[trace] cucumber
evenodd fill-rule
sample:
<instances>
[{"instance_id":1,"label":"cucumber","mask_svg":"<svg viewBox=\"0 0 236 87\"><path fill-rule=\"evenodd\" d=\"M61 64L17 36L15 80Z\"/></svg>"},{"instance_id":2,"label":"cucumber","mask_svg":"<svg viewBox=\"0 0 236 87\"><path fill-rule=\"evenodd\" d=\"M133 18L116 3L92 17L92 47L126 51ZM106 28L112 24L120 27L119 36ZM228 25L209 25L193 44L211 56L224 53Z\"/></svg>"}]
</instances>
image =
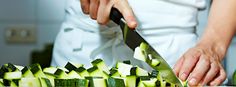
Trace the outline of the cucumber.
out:
<instances>
[{"instance_id":1,"label":"cucumber","mask_svg":"<svg viewBox=\"0 0 236 87\"><path fill-rule=\"evenodd\" d=\"M64 71L60 69L56 69L58 70L53 74L57 76L57 78L65 79L69 79L69 78L68 74Z\"/></svg>"},{"instance_id":2,"label":"cucumber","mask_svg":"<svg viewBox=\"0 0 236 87\"><path fill-rule=\"evenodd\" d=\"M5 72L9 72L8 71L7 67L3 65L0 70L0 78L2 78L3 80L4 74Z\"/></svg>"},{"instance_id":3,"label":"cucumber","mask_svg":"<svg viewBox=\"0 0 236 87\"><path fill-rule=\"evenodd\" d=\"M4 86L3 81L3 79L0 79L0 87L3 87Z\"/></svg>"},{"instance_id":4,"label":"cucumber","mask_svg":"<svg viewBox=\"0 0 236 87\"><path fill-rule=\"evenodd\" d=\"M118 78L110 77L107 79L108 87L125 87L125 84L123 79L122 78Z\"/></svg>"},{"instance_id":5,"label":"cucumber","mask_svg":"<svg viewBox=\"0 0 236 87\"><path fill-rule=\"evenodd\" d=\"M41 82L41 87L52 87L52 85L49 79L45 78L39 78L40 84Z\"/></svg>"},{"instance_id":6,"label":"cucumber","mask_svg":"<svg viewBox=\"0 0 236 87\"><path fill-rule=\"evenodd\" d=\"M57 67L55 68L60 69L66 72L66 73L70 71L69 70L63 67Z\"/></svg>"},{"instance_id":7,"label":"cucumber","mask_svg":"<svg viewBox=\"0 0 236 87\"><path fill-rule=\"evenodd\" d=\"M82 77L80 78L84 78L88 76L89 76L89 74L87 70L83 67L80 67L74 71L78 72L76 73L80 73L78 74Z\"/></svg>"},{"instance_id":8,"label":"cucumber","mask_svg":"<svg viewBox=\"0 0 236 87\"><path fill-rule=\"evenodd\" d=\"M17 69L21 71L24 67L25 66L15 65L14 65Z\"/></svg>"},{"instance_id":9,"label":"cucumber","mask_svg":"<svg viewBox=\"0 0 236 87\"><path fill-rule=\"evenodd\" d=\"M89 87L107 87L107 84L106 79L105 79L102 77L84 77L89 80Z\"/></svg>"},{"instance_id":10,"label":"cucumber","mask_svg":"<svg viewBox=\"0 0 236 87\"><path fill-rule=\"evenodd\" d=\"M84 65L80 64L77 64L69 62L65 65L65 68L70 71L75 70L80 67Z\"/></svg>"},{"instance_id":11,"label":"cucumber","mask_svg":"<svg viewBox=\"0 0 236 87\"><path fill-rule=\"evenodd\" d=\"M49 73L54 74L58 68L54 67L51 66L51 67L44 68L43 71L44 72L45 72Z\"/></svg>"},{"instance_id":12,"label":"cucumber","mask_svg":"<svg viewBox=\"0 0 236 87\"><path fill-rule=\"evenodd\" d=\"M88 71L90 76L99 77L104 77L105 79L109 77L109 75L104 71L99 70L97 66L94 66L90 68L86 71Z\"/></svg>"},{"instance_id":13,"label":"cucumber","mask_svg":"<svg viewBox=\"0 0 236 87\"><path fill-rule=\"evenodd\" d=\"M134 53L133 57L136 59L143 61L146 61L147 56L143 50L139 47L136 47Z\"/></svg>"},{"instance_id":14,"label":"cucumber","mask_svg":"<svg viewBox=\"0 0 236 87\"><path fill-rule=\"evenodd\" d=\"M13 72L6 72L4 73L4 77L2 78L10 80L13 79L20 79L22 77L22 73L20 71L17 71Z\"/></svg>"},{"instance_id":15,"label":"cucumber","mask_svg":"<svg viewBox=\"0 0 236 87\"><path fill-rule=\"evenodd\" d=\"M104 61L101 59L97 59L91 62L93 66L97 66L98 68L99 69L106 72L106 73L110 74L109 69L106 65Z\"/></svg>"},{"instance_id":16,"label":"cucumber","mask_svg":"<svg viewBox=\"0 0 236 87\"><path fill-rule=\"evenodd\" d=\"M20 79L13 79L12 81L11 79L10 86L11 87L18 87L19 85L19 83Z\"/></svg>"},{"instance_id":17,"label":"cucumber","mask_svg":"<svg viewBox=\"0 0 236 87\"><path fill-rule=\"evenodd\" d=\"M40 82L38 78L21 78L21 80L19 82L19 87L41 87L41 86Z\"/></svg>"},{"instance_id":18,"label":"cucumber","mask_svg":"<svg viewBox=\"0 0 236 87\"><path fill-rule=\"evenodd\" d=\"M236 86L236 70L235 70L232 78L233 82L233 85Z\"/></svg>"},{"instance_id":19,"label":"cucumber","mask_svg":"<svg viewBox=\"0 0 236 87\"><path fill-rule=\"evenodd\" d=\"M46 77L42 70L40 65L38 63L30 65L30 71L33 73L34 77L41 77L46 78Z\"/></svg>"},{"instance_id":20,"label":"cucumber","mask_svg":"<svg viewBox=\"0 0 236 87\"><path fill-rule=\"evenodd\" d=\"M54 79L58 77L57 76L53 74L45 72L46 77L50 80L50 84L51 83L53 87L55 86L54 83Z\"/></svg>"},{"instance_id":21,"label":"cucumber","mask_svg":"<svg viewBox=\"0 0 236 87\"><path fill-rule=\"evenodd\" d=\"M145 70L137 66L136 67L132 67L130 71L131 75L142 76L149 76L148 72Z\"/></svg>"},{"instance_id":22,"label":"cucumber","mask_svg":"<svg viewBox=\"0 0 236 87\"><path fill-rule=\"evenodd\" d=\"M125 77L125 81L126 87L136 87L136 78L138 78L134 75L129 75Z\"/></svg>"},{"instance_id":23,"label":"cucumber","mask_svg":"<svg viewBox=\"0 0 236 87\"><path fill-rule=\"evenodd\" d=\"M68 74L69 77L72 78L82 78L78 73L73 70L71 70Z\"/></svg>"},{"instance_id":24,"label":"cucumber","mask_svg":"<svg viewBox=\"0 0 236 87\"><path fill-rule=\"evenodd\" d=\"M130 75L130 71L133 66L131 65L119 62L116 64L116 68L118 68L118 71L121 76L121 77L125 77L126 75Z\"/></svg>"},{"instance_id":25,"label":"cucumber","mask_svg":"<svg viewBox=\"0 0 236 87\"><path fill-rule=\"evenodd\" d=\"M88 87L89 85L89 81L85 79L55 79L55 87Z\"/></svg>"},{"instance_id":26,"label":"cucumber","mask_svg":"<svg viewBox=\"0 0 236 87\"><path fill-rule=\"evenodd\" d=\"M27 69L29 68L26 66L21 70L22 74L22 77L26 78L30 78L34 77L33 73L29 70L31 69Z\"/></svg>"},{"instance_id":27,"label":"cucumber","mask_svg":"<svg viewBox=\"0 0 236 87\"><path fill-rule=\"evenodd\" d=\"M4 65L7 67L7 68L9 72L19 71L13 64L9 63Z\"/></svg>"},{"instance_id":28,"label":"cucumber","mask_svg":"<svg viewBox=\"0 0 236 87\"><path fill-rule=\"evenodd\" d=\"M113 77L121 77L117 69L115 68L111 68L110 71L110 76Z\"/></svg>"},{"instance_id":29,"label":"cucumber","mask_svg":"<svg viewBox=\"0 0 236 87\"><path fill-rule=\"evenodd\" d=\"M160 61L157 59L152 59L151 61L151 65L155 67L160 65Z\"/></svg>"}]
</instances>

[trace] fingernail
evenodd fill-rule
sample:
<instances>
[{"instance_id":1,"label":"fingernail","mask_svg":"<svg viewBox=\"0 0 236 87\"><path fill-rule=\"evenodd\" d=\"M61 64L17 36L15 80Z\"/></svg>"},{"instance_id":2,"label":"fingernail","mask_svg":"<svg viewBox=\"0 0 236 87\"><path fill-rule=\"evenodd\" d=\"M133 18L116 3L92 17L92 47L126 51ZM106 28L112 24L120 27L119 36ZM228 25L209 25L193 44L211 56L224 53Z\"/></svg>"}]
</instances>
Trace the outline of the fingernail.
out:
<instances>
[{"instance_id":1,"label":"fingernail","mask_svg":"<svg viewBox=\"0 0 236 87\"><path fill-rule=\"evenodd\" d=\"M194 85L198 84L196 83L196 79L194 78L193 78L191 80L190 78L189 84Z\"/></svg>"},{"instance_id":2,"label":"fingernail","mask_svg":"<svg viewBox=\"0 0 236 87\"><path fill-rule=\"evenodd\" d=\"M180 79L184 81L185 79L186 81L187 75L184 73L182 73L180 77Z\"/></svg>"},{"instance_id":3,"label":"fingernail","mask_svg":"<svg viewBox=\"0 0 236 87\"><path fill-rule=\"evenodd\" d=\"M129 23L130 27L135 28L137 25L138 24L134 21L132 21Z\"/></svg>"}]
</instances>

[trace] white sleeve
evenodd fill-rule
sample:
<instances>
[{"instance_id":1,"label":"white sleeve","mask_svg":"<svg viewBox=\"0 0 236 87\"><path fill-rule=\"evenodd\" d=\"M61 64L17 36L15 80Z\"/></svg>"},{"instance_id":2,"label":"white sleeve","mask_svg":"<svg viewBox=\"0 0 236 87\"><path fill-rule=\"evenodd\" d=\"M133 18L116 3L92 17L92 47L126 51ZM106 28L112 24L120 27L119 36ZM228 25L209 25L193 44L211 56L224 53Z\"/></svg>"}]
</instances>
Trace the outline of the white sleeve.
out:
<instances>
[{"instance_id":1,"label":"white sleeve","mask_svg":"<svg viewBox=\"0 0 236 87\"><path fill-rule=\"evenodd\" d=\"M201 9L206 7L206 1L204 0L165 0L163 1L168 1L174 3L186 5L193 6L198 8L202 8Z\"/></svg>"}]
</instances>

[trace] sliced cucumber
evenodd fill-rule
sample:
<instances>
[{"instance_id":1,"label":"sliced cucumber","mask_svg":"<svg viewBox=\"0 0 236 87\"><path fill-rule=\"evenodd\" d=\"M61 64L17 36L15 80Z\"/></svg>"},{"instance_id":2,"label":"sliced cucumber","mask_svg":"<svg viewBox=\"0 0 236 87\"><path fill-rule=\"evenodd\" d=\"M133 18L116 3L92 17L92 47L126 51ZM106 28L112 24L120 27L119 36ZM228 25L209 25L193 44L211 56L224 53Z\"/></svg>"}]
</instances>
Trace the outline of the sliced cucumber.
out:
<instances>
[{"instance_id":1,"label":"sliced cucumber","mask_svg":"<svg viewBox=\"0 0 236 87\"><path fill-rule=\"evenodd\" d=\"M43 71L44 72L45 72L49 73L54 74L58 68L54 67L51 66L51 67L44 68Z\"/></svg>"},{"instance_id":2,"label":"sliced cucumber","mask_svg":"<svg viewBox=\"0 0 236 87\"><path fill-rule=\"evenodd\" d=\"M31 69L26 68L28 67L26 66L21 70L22 74L22 77L26 78L30 78L34 77L33 73L29 70Z\"/></svg>"},{"instance_id":3,"label":"sliced cucumber","mask_svg":"<svg viewBox=\"0 0 236 87\"><path fill-rule=\"evenodd\" d=\"M46 77L49 79L53 87L55 86L54 83L54 79L58 77L57 76L53 74L45 72Z\"/></svg>"},{"instance_id":4,"label":"sliced cucumber","mask_svg":"<svg viewBox=\"0 0 236 87\"><path fill-rule=\"evenodd\" d=\"M82 78L78 73L73 70L71 70L68 74L69 77L72 78Z\"/></svg>"},{"instance_id":5,"label":"sliced cucumber","mask_svg":"<svg viewBox=\"0 0 236 87\"><path fill-rule=\"evenodd\" d=\"M58 70L53 74L57 76L57 78L64 79L69 79L69 78L68 74L64 71L60 69L56 69Z\"/></svg>"},{"instance_id":6,"label":"sliced cucumber","mask_svg":"<svg viewBox=\"0 0 236 87\"><path fill-rule=\"evenodd\" d=\"M132 67L130 71L131 73L131 75L142 76L149 76L148 72L145 70L137 66L136 67Z\"/></svg>"},{"instance_id":7,"label":"sliced cucumber","mask_svg":"<svg viewBox=\"0 0 236 87\"><path fill-rule=\"evenodd\" d=\"M97 66L98 68L99 69L104 71L109 74L110 74L109 69L106 65L104 61L101 59L97 59L91 62L93 66Z\"/></svg>"},{"instance_id":8,"label":"sliced cucumber","mask_svg":"<svg viewBox=\"0 0 236 87\"><path fill-rule=\"evenodd\" d=\"M19 82L19 87L41 87L41 86L40 82L38 78L21 78L21 80Z\"/></svg>"},{"instance_id":9,"label":"sliced cucumber","mask_svg":"<svg viewBox=\"0 0 236 87\"><path fill-rule=\"evenodd\" d=\"M155 66L159 66L160 65L160 61L157 59L152 59L151 61L151 65L155 67Z\"/></svg>"},{"instance_id":10,"label":"sliced cucumber","mask_svg":"<svg viewBox=\"0 0 236 87\"><path fill-rule=\"evenodd\" d=\"M126 87L136 87L136 78L138 78L134 75L129 75L125 77L125 81Z\"/></svg>"},{"instance_id":11,"label":"sliced cucumber","mask_svg":"<svg viewBox=\"0 0 236 87\"><path fill-rule=\"evenodd\" d=\"M117 78L111 77L107 79L108 87L125 87L125 84L123 79L121 78Z\"/></svg>"},{"instance_id":12,"label":"sliced cucumber","mask_svg":"<svg viewBox=\"0 0 236 87\"><path fill-rule=\"evenodd\" d=\"M85 78L89 80L89 87L107 87L106 79L103 79L103 77L87 77Z\"/></svg>"},{"instance_id":13,"label":"sliced cucumber","mask_svg":"<svg viewBox=\"0 0 236 87\"><path fill-rule=\"evenodd\" d=\"M31 72L33 73L34 77L41 77L46 78L46 77L42 70L40 65L37 63L36 64L32 64L30 67Z\"/></svg>"},{"instance_id":14,"label":"sliced cucumber","mask_svg":"<svg viewBox=\"0 0 236 87\"><path fill-rule=\"evenodd\" d=\"M110 71L110 76L115 77L121 77L117 69L116 68L112 68Z\"/></svg>"},{"instance_id":15,"label":"sliced cucumber","mask_svg":"<svg viewBox=\"0 0 236 87\"><path fill-rule=\"evenodd\" d=\"M4 73L4 77L2 78L10 80L13 79L20 79L22 77L22 73L20 71L17 71L13 72L6 72Z\"/></svg>"},{"instance_id":16,"label":"sliced cucumber","mask_svg":"<svg viewBox=\"0 0 236 87\"><path fill-rule=\"evenodd\" d=\"M147 56L143 50L142 51L140 47L136 47L134 53L133 57L136 59L143 61L146 61Z\"/></svg>"},{"instance_id":17,"label":"sliced cucumber","mask_svg":"<svg viewBox=\"0 0 236 87\"><path fill-rule=\"evenodd\" d=\"M116 64L116 68L118 68L118 71L121 76L121 77L125 77L126 75L130 75L130 71L133 66L131 65L119 62Z\"/></svg>"},{"instance_id":18,"label":"sliced cucumber","mask_svg":"<svg viewBox=\"0 0 236 87\"><path fill-rule=\"evenodd\" d=\"M39 78L40 84L41 82L41 87L52 87L52 85L49 79L45 78Z\"/></svg>"},{"instance_id":19,"label":"sliced cucumber","mask_svg":"<svg viewBox=\"0 0 236 87\"><path fill-rule=\"evenodd\" d=\"M4 74L5 72L9 72L8 71L7 67L3 65L0 70L0 78L2 78L3 80Z\"/></svg>"},{"instance_id":20,"label":"sliced cucumber","mask_svg":"<svg viewBox=\"0 0 236 87\"><path fill-rule=\"evenodd\" d=\"M88 76L89 76L89 74L87 70L83 67L79 67L77 70L76 68L76 72L80 74L79 75L83 78L84 78Z\"/></svg>"},{"instance_id":21,"label":"sliced cucumber","mask_svg":"<svg viewBox=\"0 0 236 87\"><path fill-rule=\"evenodd\" d=\"M4 87L3 80L4 79L0 79L0 87Z\"/></svg>"},{"instance_id":22,"label":"sliced cucumber","mask_svg":"<svg viewBox=\"0 0 236 87\"><path fill-rule=\"evenodd\" d=\"M70 71L75 70L80 67L84 65L80 64L76 64L69 62L65 65L65 68Z\"/></svg>"},{"instance_id":23,"label":"sliced cucumber","mask_svg":"<svg viewBox=\"0 0 236 87\"><path fill-rule=\"evenodd\" d=\"M102 77L106 79L106 78L110 77L109 76L106 72L99 70L97 66L94 66L90 68L86 71L88 71L90 76L98 77Z\"/></svg>"}]
</instances>

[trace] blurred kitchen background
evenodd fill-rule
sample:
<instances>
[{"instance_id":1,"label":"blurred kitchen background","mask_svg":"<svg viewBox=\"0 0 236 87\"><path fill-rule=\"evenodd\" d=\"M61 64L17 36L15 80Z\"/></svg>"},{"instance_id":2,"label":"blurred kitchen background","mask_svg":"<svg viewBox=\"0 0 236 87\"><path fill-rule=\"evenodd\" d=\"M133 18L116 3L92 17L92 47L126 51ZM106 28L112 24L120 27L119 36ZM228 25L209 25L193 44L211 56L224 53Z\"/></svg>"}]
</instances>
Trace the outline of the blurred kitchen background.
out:
<instances>
[{"instance_id":1,"label":"blurred kitchen background","mask_svg":"<svg viewBox=\"0 0 236 87\"><path fill-rule=\"evenodd\" d=\"M46 65L50 62L51 52L53 46L52 44L59 30L61 24L64 18L65 13L64 9L66 4L66 0L0 0L0 57L0 65L7 63L11 63L25 66L35 62L45 63ZM228 51L227 57L224 63L227 72L229 77L231 77L233 73L236 68L236 39L234 39ZM209 6L207 8L199 13L199 19L198 34L201 36L205 26L207 22L207 18ZM207 0L209 5L210 0ZM232 80L229 78L229 82Z\"/></svg>"}]
</instances>

